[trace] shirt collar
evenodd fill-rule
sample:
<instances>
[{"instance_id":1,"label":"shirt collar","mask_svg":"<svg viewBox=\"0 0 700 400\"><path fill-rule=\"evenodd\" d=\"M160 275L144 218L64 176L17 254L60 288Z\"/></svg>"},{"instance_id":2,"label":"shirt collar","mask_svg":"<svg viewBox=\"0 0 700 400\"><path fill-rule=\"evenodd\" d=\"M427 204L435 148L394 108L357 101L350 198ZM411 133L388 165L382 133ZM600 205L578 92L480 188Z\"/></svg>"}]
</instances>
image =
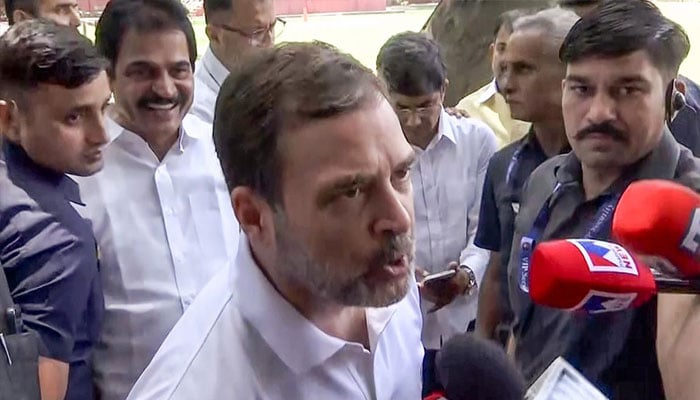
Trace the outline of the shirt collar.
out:
<instances>
[{"instance_id":1,"label":"shirt collar","mask_svg":"<svg viewBox=\"0 0 700 400\"><path fill-rule=\"evenodd\" d=\"M481 89L483 90L482 91L478 97L478 102L482 104L487 102L497 94L496 85L496 80L494 79Z\"/></svg>"},{"instance_id":2,"label":"shirt collar","mask_svg":"<svg viewBox=\"0 0 700 400\"><path fill-rule=\"evenodd\" d=\"M669 179L673 178L677 167L680 151L680 147L672 135L668 128L664 128L661 140L654 150L637 162L629 167L617 181L613 183L606 193L615 193L623 191L631 180L656 179ZM573 151L562 157L563 161L559 167L555 168L555 174L557 181L563 184L572 183L581 183L582 175L581 164Z\"/></svg>"},{"instance_id":3,"label":"shirt collar","mask_svg":"<svg viewBox=\"0 0 700 400\"><path fill-rule=\"evenodd\" d=\"M449 139L452 143L457 144L456 138L450 118L453 118L442 107L438 126L437 141L442 137Z\"/></svg>"},{"instance_id":4,"label":"shirt collar","mask_svg":"<svg viewBox=\"0 0 700 400\"><path fill-rule=\"evenodd\" d=\"M520 139L519 138L519 142L523 148L541 155L546 159L547 157L538 139L534 130L534 126L531 125L529 130L527 134ZM571 151L570 145L569 147L568 142L560 151L558 154L564 154Z\"/></svg>"},{"instance_id":5,"label":"shirt collar","mask_svg":"<svg viewBox=\"0 0 700 400\"><path fill-rule=\"evenodd\" d=\"M301 374L323 363L346 346L359 344L347 342L326 334L300 314L296 309L279 294L264 275L252 256L246 234L241 234L238 254L234 265L235 273L231 275L229 283L234 294L238 294L235 299L238 308L244 317L258 332L273 351L296 374ZM390 321L399 304L395 304L385 308L367 308L366 316L372 348L375 349L378 338Z\"/></svg>"},{"instance_id":6,"label":"shirt collar","mask_svg":"<svg viewBox=\"0 0 700 400\"><path fill-rule=\"evenodd\" d=\"M209 46L202 58L202 65L206 70L206 71L211 77L215 82L218 87L220 87L229 74L228 70L223 64L216 56Z\"/></svg>"},{"instance_id":7,"label":"shirt collar","mask_svg":"<svg viewBox=\"0 0 700 400\"><path fill-rule=\"evenodd\" d=\"M190 114L186 114L182 121L179 129L178 146L180 152L184 152L185 147L193 140L199 139L206 134L212 134L211 126L202 121L197 117ZM107 132L108 140L108 145L116 140L125 133L129 136L141 138L141 136L123 127L110 116L106 117L105 128Z\"/></svg>"},{"instance_id":8,"label":"shirt collar","mask_svg":"<svg viewBox=\"0 0 700 400\"><path fill-rule=\"evenodd\" d=\"M64 198L70 202L84 206L80 196L80 192L78 184L67 175L50 170L34 162L27 154L23 148L4 139L1 143L3 158L7 164L8 170L15 174L19 174L21 178L26 181L35 181L44 182L58 189L64 196Z\"/></svg>"}]
</instances>

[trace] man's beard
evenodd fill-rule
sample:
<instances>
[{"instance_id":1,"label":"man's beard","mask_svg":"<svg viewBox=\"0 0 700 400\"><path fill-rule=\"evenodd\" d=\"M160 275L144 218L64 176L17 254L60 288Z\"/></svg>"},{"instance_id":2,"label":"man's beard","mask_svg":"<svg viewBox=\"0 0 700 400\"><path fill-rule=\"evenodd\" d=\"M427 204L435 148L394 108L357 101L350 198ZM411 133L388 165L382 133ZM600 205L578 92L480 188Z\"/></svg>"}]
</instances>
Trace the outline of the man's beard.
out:
<instances>
[{"instance_id":1,"label":"man's beard","mask_svg":"<svg viewBox=\"0 0 700 400\"><path fill-rule=\"evenodd\" d=\"M395 303L404 298L409 289L410 277L413 272L413 239L409 234L387 236L382 249L365 262L369 269L359 269L353 266L321 264L312 259L304 245L289 231L285 216L278 211L275 215L275 225L277 249L277 264L278 272L295 283L307 289L315 297L345 306L370 307L384 307ZM406 278L383 282L374 282L367 279L367 273L374 269L383 268L400 256L404 256L410 268Z\"/></svg>"}]
</instances>

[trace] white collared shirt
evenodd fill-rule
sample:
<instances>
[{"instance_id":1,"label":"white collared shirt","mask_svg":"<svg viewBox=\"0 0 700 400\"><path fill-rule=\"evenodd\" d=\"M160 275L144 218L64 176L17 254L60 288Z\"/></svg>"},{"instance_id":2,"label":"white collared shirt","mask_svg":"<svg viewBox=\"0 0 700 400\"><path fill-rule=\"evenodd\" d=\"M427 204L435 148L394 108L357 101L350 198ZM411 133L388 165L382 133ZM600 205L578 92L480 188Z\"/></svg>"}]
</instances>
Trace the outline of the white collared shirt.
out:
<instances>
[{"instance_id":1,"label":"white collared shirt","mask_svg":"<svg viewBox=\"0 0 700 400\"><path fill-rule=\"evenodd\" d=\"M196 63L194 77L194 99L191 107L189 113L195 115L205 122L213 124L216 100L221 86L229 73L227 69L214 54L209 46L201 59Z\"/></svg>"},{"instance_id":2,"label":"white collared shirt","mask_svg":"<svg viewBox=\"0 0 700 400\"><path fill-rule=\"evenodd\" d=\"M247 239L242 235L237 259L209 283L173 330L129 395L128 400L257 400L299 400L322 399L365 400L419 400L421 395L421 370L423 351L420 341L421 321L416 284L412 281L411 290L403 300L389 307L365 309L371 350L366 350L361 344L349 342L327 335L304 317L275 290L252 258Z\"/></svg>"},{"instance_id":3,"label":"white collared shirt","mask_svg":"<svg viewBox=\"0 0 700 400\"><path fill-rule=\"evenodd\" d=\"M236 254L238 241L238 224L234 216L212 139L211 126L192 116L185 116L179 139L160 162L141 137L123 128L111 119L107 118L107 131L111 141L104 150L104 170L93 176L79 179L82 195L87 206L86 217L90 219L99 245L102 278L106 309L101 337L94 351L95 382L103 400L123 400L171 329L207 282Z\"/></svg>"},{"instance_id":4,"label":"white collared shirt","mask_svg":"<svg viewBox=\"0 0 700 400\"><path fill-rule=\"evenodd\" d=\"M416 147L418 157L412 173L416 227L416 265L432 273L445 270L450 261L471 267L480 285L488 263L489 252L474 245L474 240L477 228L482 189L488 163L497 146L493 133L484 123L471 118L459 118L448 115L443 109L440 119L438 132L424 151ZM460 296L451 304L432 314L424 314L423 342L427 349L439 349L443 342L455 335L466 331L469 323L476 317L478 288L468 296ZM424 300L422 304L423 311L427 312L434 305Z\"/></svg>"}]
</instances>

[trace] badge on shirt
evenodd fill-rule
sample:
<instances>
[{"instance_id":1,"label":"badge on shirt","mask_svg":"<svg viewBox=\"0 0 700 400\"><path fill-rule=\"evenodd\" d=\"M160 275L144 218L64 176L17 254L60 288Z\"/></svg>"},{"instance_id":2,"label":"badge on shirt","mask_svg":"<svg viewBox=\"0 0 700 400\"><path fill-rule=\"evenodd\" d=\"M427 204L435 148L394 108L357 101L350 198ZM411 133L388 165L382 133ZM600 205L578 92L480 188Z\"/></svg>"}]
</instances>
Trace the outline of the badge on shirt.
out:
<instances>
[{"instance_id":1,"label":"badge on shirt","mask_svg":"<svg viewBox=\"0 0 700 400\"><path fill-rule=\"evenodd\" d=\"M520 265L519 286L522 291L529 294L529 272L530 260L533 250L535 243L533 239L529 237L525 236L521 238L520 249Z\"/></svg>"}]
</instances>

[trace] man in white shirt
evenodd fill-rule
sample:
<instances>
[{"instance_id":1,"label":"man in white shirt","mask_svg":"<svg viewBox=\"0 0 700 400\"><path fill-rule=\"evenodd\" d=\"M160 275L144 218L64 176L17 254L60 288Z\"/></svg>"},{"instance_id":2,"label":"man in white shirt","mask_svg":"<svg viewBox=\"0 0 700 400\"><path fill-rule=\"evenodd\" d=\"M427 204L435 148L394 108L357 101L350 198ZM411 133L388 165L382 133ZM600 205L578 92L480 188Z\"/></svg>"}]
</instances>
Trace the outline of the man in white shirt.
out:
<instances>
[{"instance_id":1,"label":"man in white shirt","mask_svg":"<svg viewBox=\"0 0 700 400\"><path fill-rule=\"evenodd\" d=\"M173 326L205 285L236 253L238 228L213 143L211 126L192 116L185 116L192 100L192 71L196 54L194 34L185 9L180 3L169 0L111 0L96 26L96 46L110 62L109 77L115 100L106 122L110 142L104 150L105 167L101 173L81 181L81 189L100 249L101 267L106 307L102 335L96 347L94 360L95 382L102 400L123 400Z\"/></svg>"},{"instance_id":2,"label":"man in white shirt","mask_svg":"<svg viewBox=\"0 0 700 400\"><path fill-rule=\"evenodd\" d=\"M242 60L262 48L270 48L274 43L274 39L282 30L285 22L275 17L273 0L205 0L203 4L206 23L205 31L209 40L209 46L195 68L195 82L194 101L191 108L190 113L211 124L213 123L216 99L221 86L231 70L237 69Z\"/></svg>"},{"instance_id":3,"label":"man in white shirt","mask_svg":"<svg viewBox=\"0 0 700 400\"><path fill-rule=\"evenodd\" d=\"M448 115L442 107L447 84L446 71L438 45L423 33L406 32L394 36L383 45L377 58L377 70L387 87L407 140L412 144L418 156L412 175L416 221L416 265L423 276L451 269L457 272L452 278L421 285L421 293L424 316L423 342L427 350L423 373L424 395L438 389L434 371L434 355L444 342L457 334L466 332L476 317L478 295L477 291L488 261L488 252L475 246L474 239L477 228L482 186L488 162L497 146L493 132L483 123L471 118L459 118Z\"/></svg>"},{"instance_id":4,"label":"man in white shirt","mask_svg":"<svg viewBox=\"0 0 700 400\"><path fill-rule=\"evenodd\" d=\"M297 43L277 47L224 82L217 107L214 138L231 195L232 205L243 230L238 257L209 284L170 334L130 394L129 399L188 400L263 399L274 400L341 399L415 400L420 398L420 368L424 350L420 342L421 322L417 287L413 275L413 212L410 170L415 156L375 75L356 61L327 45Z\"/></svg>"}]
</instances>

